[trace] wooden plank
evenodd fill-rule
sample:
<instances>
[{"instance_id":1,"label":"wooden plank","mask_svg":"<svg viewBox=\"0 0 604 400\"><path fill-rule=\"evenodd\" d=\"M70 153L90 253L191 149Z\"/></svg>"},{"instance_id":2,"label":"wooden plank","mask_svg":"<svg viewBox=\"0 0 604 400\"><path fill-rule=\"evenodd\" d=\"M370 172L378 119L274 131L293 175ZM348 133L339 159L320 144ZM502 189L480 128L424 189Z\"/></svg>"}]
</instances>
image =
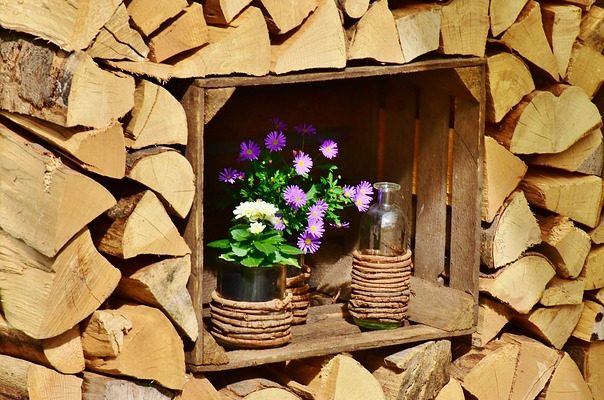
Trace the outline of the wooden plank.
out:
<instances>
[{"instance_id":1,"label":"wooden plank","mask_svg":"<svg viewBox=\"0 0 604 400\"><path fill-rule=\"evenodd\" d=\"M190 85L184 95L182 101L183 107L187 111L188 143L186 147L185 154L191 165L195 174L195 182L196 192L186 225L183 237L191 250L191 272L187 287L189 291L198 320L199 332L198 339L188 350L185 355L187 364L201 364L203 360L203 348L202 344L203 326L201 319L202 307L203 246L203 204L204 192L203 188L204 146L203 140L204 136L204 107L205 89Z\"/></svg>"},{"instance_id":2,"label":"wooden plank","mask_svg":"<svg viewBox=\"0 0 604 400\"><path fill-rule=\"evenodd\" d=\"M238 76L199 78L194 81L195 86L210 88L240 86L275 85L281 84L324 81L338 80L356 78L393 75L424 71L470 66L483 65L486 61L482 58L470 57L468 58L458 58L436 59L420 61L401 65L380 66L379 68L372 66L349 67L339 71L315 72L295 73L282 76L270 76L254 77Z\"/></svg>"},{"instance_id":3,"label":"wooden plank","mask_svg":"<svg viewBox=\"0 0 604 400\"><path fill-rule=\"evenodd\" d=\"M416 224L415 239L415 276L434 282L445 268L446 224L446 213L447 195L446 188L447 166L447 146L448 140L450 99L448 95L440 91L424 89L420 93L420 123L417 190Z\"/></svg>"}]
</instances>

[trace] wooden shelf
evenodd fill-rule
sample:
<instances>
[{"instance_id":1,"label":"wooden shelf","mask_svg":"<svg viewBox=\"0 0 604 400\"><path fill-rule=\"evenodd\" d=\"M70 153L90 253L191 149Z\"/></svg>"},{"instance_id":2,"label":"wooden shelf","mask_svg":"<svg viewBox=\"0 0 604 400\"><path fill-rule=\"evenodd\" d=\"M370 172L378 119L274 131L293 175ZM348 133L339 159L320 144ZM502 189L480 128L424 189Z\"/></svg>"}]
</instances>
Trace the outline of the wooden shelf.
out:
<instances>
[{"instance_id":1,"label":"wooden shelf","mask_svg":"<svg viewBox=\"0 0 604 400\"><path fill-rule=\"evenodd\" d=\"M329 305L310 307L309 316L306 324L292 327L292 341L286 346L268 349L254 350L228 350L229 363L224 365L207 365L197 366L189 365L189 369L196 372L216 371L240 368L328 354L368 349L376 347L377 342L380 347L467 335L472 333L474 329L451 331L446 331L420 324L410 325L395 329L385 330L363 331L356 325L352 323L341 303ZM206 323L209 317L205 316Z\"/></svg>"}]
</instances>

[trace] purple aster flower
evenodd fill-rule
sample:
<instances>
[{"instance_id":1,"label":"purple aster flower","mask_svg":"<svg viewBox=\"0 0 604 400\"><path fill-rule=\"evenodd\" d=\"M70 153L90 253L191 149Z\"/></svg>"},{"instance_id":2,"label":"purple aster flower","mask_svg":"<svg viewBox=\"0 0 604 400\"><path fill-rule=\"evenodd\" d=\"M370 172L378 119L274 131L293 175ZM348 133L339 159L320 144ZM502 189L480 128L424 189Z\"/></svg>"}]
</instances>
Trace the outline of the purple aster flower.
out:
<instances>
[{"instance_id":1,"label":"purple aster flower","mask_svg":"<svg viewBox=\"0 0 604 400\"><path fill-rule=\"evenodd\" d=\"M330 223L330 227L333 228L337 228L335 229L342 228L348 228L350 227L350 223L348 222L341 222L339 223Z\"/></svg>"},{"instance_id":2,"label":"purple aster flower","mask_svg":"<svg viewBox=\"0 0 604 400\"><path fill-rule=\"evenodd\" d=\"M308 136L316 134L316 129L313 125L309 124L302 124L294 127L294 130L299 134L303 136L309 135Z\"/></svg>"},{"instance_id":3,"label":"purple aster flower","mask_svg":"<svg viewBox=\"0 0 604 400\"><path fill-rule=\"evenodd\" d=\"M358 194L360 194L368 196L372 194L373 194L373 189L372 184L366 181L362 181L357 185L356 190Z\"/></svg>"},{"instance_id":4,"label":"purple aster flower","mask_svg":"<svg viewBox=\"0 0 604 400\"><path fill-rule=\"evenodd\" d=\"M332 159L336 157L338 153L338 147L337 143L332 140L326 140L320 145L319 149L323 155L324 156L328 159Z\"/></svg>"},{"instance_id":5,"label":"purple aster flower","mask_svg":"<svg viewBox=\"0 0 604 400\"><path fill-rule=\"evenodd\" d=\"M307 215L310 219L320 219L324 216L327 209L323 207L323 205L318 203L320 202L318 200L314 205L309 208ZM323 200L319 200L321 201L326 204Z\"/></svg>"},{"instance_id":6,"label":"purple aster flower","mask_svg":"<svg viewBox=\"0 0 604 400\"><path fill-rule=\"evenodd\" d=\"M234 184L236 179L239 179L239 175L243 173L235 169L229 168L228 167L223 169L224 170L219 173L219 181Z\"/></svg>"},{"instance_id":7,"label":"purple aster flower","mask_svg":"<svg viewBox=\"0 0 604 400\"><path fill-rule=\"evenodd\" d=\"M271 121L275 130L280 131L282 132L287 130L287 125L283 120L276 116L272 118Z\"/></svg>"},{"instance_id":8,"label":"purple aster flower","mask_svg":"<svg viewBox=\"0 0 604 400\"><path fill-rule=\"evenodd\" d=\"M365 212L369 208L369 204L372 200L370 196L365 195L361 193L357 193L357 194L354 199L354 203L357 208L360 212Z\"/></svg>"},{"instance_id":9,"label":"purple aster flower","mask_svg":"<svg viewBox=\"0 0 604 400\"><path fill-rule=\"evenodd\" d=\"M301 151L294 157L294 165L296 173L300 175L304 175L308 173L313 166L313 162L310 156Z\"/></svg>"},{"instance_id":10,"label":"purple aster flower","mask_svg":"<svg viewBox=\"0 0 604 400\"><path fill-rule=\"evenodd\" d=\"M277 214L274 219L273 222L273 228L276 230L281 231L285 229L285 225L283 219L281 215Z\"/></svg>"},{"instance_id":11,"label":"purple aster flower","mask_svg":"<svg viewBox=\"0 0 604 400\"><path fill-rule=\"evenodd\" d=\"M349 198L354 199L357 191L355 187L347 185L345 185L343 189L344 193L344 196Z\"/></svg>"},{"instance_id":12,"label":"purple aster flower","mask_svg":"<svg viewBox=\"0 0 604 400\"><path fill-rule=\"evenodd\" d=\"M301 188L296 185L291 185L286 188L283 196L287 204L292 208L297 209L305 205L307 199L305 192Z\"/></svg>"},{"instance_id":13,"label":"purple aster flower","mask_svg":"<svg viewBox=\"0 0 604 400\"><path fill-rule=\"evenodd\" d=\"M245 172L241 171L237 171L237 173L236 178L240 180L244 180L245 178Z\"/></svg>"},{"instance_id":14,"label":"purple aster flower","mask_svg":"<svg viewBox=\"0 0 604 400\"><path fill-rule=\"evenodd\" d=\"M319 248L321 244L319 240L312 237L311 233L304 231L298 238L297 247L305 253L315 253Z\"/></svg>"},{"instance_id":15,"label":"purple aster flower","mask_svg":"<svg viewBox=\"0 0 604 400\"><path fill-rule=\"evenodd\" d=\"M286 143L286 138L282 132L278 131L271 131L266 137L264 142L267 149L271 152L276 152L281 151L285 147Z\"/></svg>"},{"instance_id":16,"label":"purple aster flower","mask_svg":"<svg viewBox=\"0 0 604 400\"><path fill-rule=\"evenodd\" d=\"M255 142L250 140L250 141L240 143L240 160L255 160L259 158L260 152L260 148Z\"/></svg>"},{"instance_id":17,"label":"purple aster flower","mask_svg":"<svg viewBox=\"0 0 604 400\"><path fill-rule=\"evenodd\" d=\"M310 234L312 238L317 239L321 238L325 232L323 220L322 219L318 219L310 218L307 226L306 231Z\"/></svg>"},{"instance_id":18,"label":"purple aster flower","mask_svg":"<svg viewBox=\"0 0 604 400\"><path fill-rule=\"evenodd\" d=\"M319 208L324 212L325 212L328 210L329 206L325 200L321 199L317 199L316 203L315 201L315 206Z\"/></svg>"}]
</instances>

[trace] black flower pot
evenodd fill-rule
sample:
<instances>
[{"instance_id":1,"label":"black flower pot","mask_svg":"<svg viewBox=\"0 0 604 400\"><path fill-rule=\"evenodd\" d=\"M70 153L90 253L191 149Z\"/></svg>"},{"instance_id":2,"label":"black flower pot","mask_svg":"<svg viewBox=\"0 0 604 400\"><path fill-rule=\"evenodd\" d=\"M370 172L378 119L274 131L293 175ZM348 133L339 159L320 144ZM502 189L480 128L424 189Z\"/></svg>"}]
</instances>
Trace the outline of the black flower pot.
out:
<instances>
[{"instance_id":1,"label":"black flower pot","mask_svg":"<svg viewBox=\"0 0 604 400\"><path fill-rule=\"evenodd\" d=\"M220 264L217 275L217 287L216 291L223 297L232 300L250 302L263 302L275 299L283 299L285 295L286 279L286 267L281 265L269 267L246 267L236 263L225 263Z\"/></svg>"}]
</instances>

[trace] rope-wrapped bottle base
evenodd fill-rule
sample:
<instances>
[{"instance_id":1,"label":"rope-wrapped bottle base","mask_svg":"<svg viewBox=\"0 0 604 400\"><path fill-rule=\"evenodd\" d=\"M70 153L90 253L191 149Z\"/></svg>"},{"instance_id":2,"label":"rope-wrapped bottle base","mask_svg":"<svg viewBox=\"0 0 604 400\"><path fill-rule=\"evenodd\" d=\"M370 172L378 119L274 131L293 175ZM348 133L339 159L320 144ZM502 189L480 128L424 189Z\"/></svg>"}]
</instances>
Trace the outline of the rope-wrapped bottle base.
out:
<instances>
[{"instance_id":1,"label":"rope-wrapped bottle base","mask_svg":"<svg viewBox=\"0 0 604 400\"><path fill-rule=\"evenodd\" d=\"M310 266L303 264L301 267L301 272L297 275L293 277L288 277L286 280L286 293L292 295L292 310L293 318L292 325L304 324L306 321L310 304L310 298L308 280L310 276Z\"/></svg>"}]
</instances>

